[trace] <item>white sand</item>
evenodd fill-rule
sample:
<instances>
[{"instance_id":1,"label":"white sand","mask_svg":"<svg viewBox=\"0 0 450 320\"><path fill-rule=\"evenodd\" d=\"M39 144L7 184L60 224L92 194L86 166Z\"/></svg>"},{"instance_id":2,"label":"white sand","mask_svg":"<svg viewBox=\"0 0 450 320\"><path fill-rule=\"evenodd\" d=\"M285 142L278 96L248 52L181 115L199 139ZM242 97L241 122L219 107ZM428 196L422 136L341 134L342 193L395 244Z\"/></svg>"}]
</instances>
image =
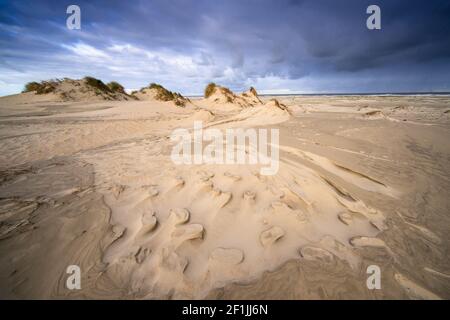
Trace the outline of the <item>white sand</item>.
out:
<instances>
[{"instance_id":1,"label":"white sand","mask_svg":"<svg viewBox=\"0 0 450 320\"><path fill-rule=\"evenodd\" d=\"M437 270L448 275L448 248L450 161L448 97L300 97L262 98L249 91L244 94L230 96L219 89L210 98L194 100L183 109L170 102L158 102L145 93L145 101L104 101L92 103L61 103L30 94L0 98L0 195L0 297L8 298L280 298L450 298L449 281L425 270ZM205 127L222 129L259 127L280 129L280 169L276 176L259 175L259 165L176 165L169 159L173 144L168 137L174 128L192 128L194 120L202 120ZM375 292L367 290L365 268L371 264L379 264L383 273L383 290ZM70 291L65 288L66 266L79 265L82 271L82 290Z\"/></svg>"}]
</instances>

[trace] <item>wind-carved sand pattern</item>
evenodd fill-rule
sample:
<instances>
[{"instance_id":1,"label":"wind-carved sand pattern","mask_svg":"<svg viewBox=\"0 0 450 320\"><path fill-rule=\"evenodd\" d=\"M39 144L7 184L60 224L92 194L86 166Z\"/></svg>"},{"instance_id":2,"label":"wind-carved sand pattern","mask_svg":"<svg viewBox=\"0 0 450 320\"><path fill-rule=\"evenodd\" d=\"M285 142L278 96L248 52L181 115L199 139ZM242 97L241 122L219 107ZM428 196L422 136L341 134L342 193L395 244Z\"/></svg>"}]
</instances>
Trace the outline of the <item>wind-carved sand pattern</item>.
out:
<instances>
[{"instance_id":1,"label":"wind-carved sand pattern","mask_svg":"<svg viewBox=\"0 0 450 320\"><path fill-rule=\"evenodd\" d=\"M108 277L129 275L130 293L143 298L169 297L176 298L202 298L212 289L223 285L230 281L246 280L260 276L265 271L275 269L289 259L296 259L303 247L316 248L329 253L333 258L346 260L352 267L357 268L360 262L357 254L352 253L352 246L361 246L359 242L348 240L353 238L372 239L384 228L382 213L353 198L347 200L313 171L302 170L286 165L276 177L261 177L254 168L237 166L225 168L209 166L199 166L194 170L181 170L177 168L162 170L164 174L151 176L157 183L150 185L127 185L119 195L105 195L105 202L112 210L111 224L123 230L123 235L108 248L104 260L114 271ZM345 214L350 218L343 224L339 219ZM367 241L362 244L368 246L378 244ZM314 251L310 251L308 258L312 260Z\"/></svg>"},{"instance_id":2,"label":"wind-carved sand pattern","mask_svg":"<svg viewBox=\"0 0 450 320\"><path fill-rule=\"evenodd\" d=\"M122 236L108 248L104 260L109 266L110 278L128 276L130 294L144 298L202 298L212 290L227 283L258 278L263 272L275 269L290 259L322 259L325 252L329 259L343 259L356 271L361 261L360 257L353 251L353 247L370 246L379 248L381 240L376 238L377 234L387 228L384 222L385 218L382 212L365 204L329 178L325 178L313 169L298 162L283 161L277 176L261 176L256 165L216 165L176 166L165 160L164 155L146 157L146 170L132 178L128 175L136 168L134 157L126 158L119 156L120 150L104 151L111 159L119 159L119 164L112 160L96 163L95 156L83 159L96 165L97 178L106 180L97 182L105 194L105 202L112 210L111 223L124 231ZM360 174L348 173L348 169L333 167L333 172L370 191L381 191L390 190L386 185ZM145 154L139 145L126 147L130 155ZM113 169L122 175L109 177Z\"/></svg>"},{"instance_id":3,"label":"wind-carved sand pattern","mask_svg":"<svg viewBox=\"0 0 450 320\"><path fill-rule=\"evenodd\" d=\"M422 144L419 133L431 142L447 135L449 128L444 116L439 118L439 126L421 126L401 120L391 121L385 117L364 117L370 108L359 109L369 101L373 108L393 118L406 112L395 107L404 101L375 97L354 99L309 97L261 98L254 89L238 96L218 86L210 98L187 100L183 107L172 101L157 101L147 95L144 101L102 102L102 110L95 104L72 113L70 103L64 115L49 115L36 119L20 118L4 121L0 142L6 152L0 157L1 173L0 293L2 297L60 298L135 298L139 299L266 298L449 298L449 272L445 258L450 238L443 231L450 221L445 211L449 203L444 191L450 183L446 157L450 152L445 144L434 145L437 151ZM280 166L276 176L260 175L260 165L175 165L170 158L173 143L169 137L174 128L191 128L196 120L204 121L204 128L280 128ZM81 291L68 291L65 287L65 268L71 264L80 265L83 275ZM369 291L366 286L366 267L373 263L382 269L382 290ZM427 104L438 114L437 105L448 102L437 100ZM40 149L37 141L46 140L45 149ZM409 118L420 122L419 116L408 113ZM7 108L4 113L10 115L15 113ZM36 269L28 268L32 260Z\"/></svg>"}]
</instances>

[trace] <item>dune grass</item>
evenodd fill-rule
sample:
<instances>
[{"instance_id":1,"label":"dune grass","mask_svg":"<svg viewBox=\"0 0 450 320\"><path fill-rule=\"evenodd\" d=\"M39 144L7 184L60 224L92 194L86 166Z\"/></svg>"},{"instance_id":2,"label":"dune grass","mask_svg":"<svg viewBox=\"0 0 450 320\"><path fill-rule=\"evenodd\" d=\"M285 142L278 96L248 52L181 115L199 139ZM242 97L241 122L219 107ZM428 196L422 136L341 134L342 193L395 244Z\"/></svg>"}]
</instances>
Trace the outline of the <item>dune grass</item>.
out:
<instances>
[{"instance_id":1,"label":"dune grass","mask_svg":"<svg viewBox=\"0 0 450 320\"><path fill-rule=\"evenodd\" d=\"M215 83L212 82L208 84L205 89L204 93L204 97L207 98L209 97L214 93L217 86Z\"/></svg>"},{"instance_id":2,"label":"dune grass","mask_svg":"<svg viewBox=\"0 0 450 320\"><path fill-rule=\"evenodd\" d=\"M61 81L57 79L55 80L50 80L46 81L36 82L35 81L27 83L24 88L23 93L28 92L36 92L36 94L45 94L50 93L55 91L56 87L56 85Z\"/></svg>"},{"instance_id":3,"label":"dune grass","mask_svg":"<svg viewBox=\"0 0 450 320\"><path fill-rule=\"evenodd\" d=\"M101 91L102 92L112 92L112 90L100 80L89 76L87 76L82 79L86 82L87 85L97 89Z\"/></svg>"},{"instance_id":4,"label":"dune grass","mask_svg":"<svg viewBox=\"0 0 450 320\"><path fill-rule=\"evenodd\" d=\"M178 106L184 107L187 99L184 97L179 93L170 91L165 88L161 85L156 83L151 83L147 88L156 90L157 92L156 96L154 97L158 100L165 101L172 101ZM142 90L146 88L141 89Z\"/></svg>"},{"instance_id":5,"label":"dune grass","mask_svg":"<svg viewBox=\"0 0 450 320\"><path fill-rule=\"evenodd\" d=\"M112 81L105 85L110 89L110 90L114 92L126 94L125 89L121 84L115 81Z\"/></svg>"}]
</instances>

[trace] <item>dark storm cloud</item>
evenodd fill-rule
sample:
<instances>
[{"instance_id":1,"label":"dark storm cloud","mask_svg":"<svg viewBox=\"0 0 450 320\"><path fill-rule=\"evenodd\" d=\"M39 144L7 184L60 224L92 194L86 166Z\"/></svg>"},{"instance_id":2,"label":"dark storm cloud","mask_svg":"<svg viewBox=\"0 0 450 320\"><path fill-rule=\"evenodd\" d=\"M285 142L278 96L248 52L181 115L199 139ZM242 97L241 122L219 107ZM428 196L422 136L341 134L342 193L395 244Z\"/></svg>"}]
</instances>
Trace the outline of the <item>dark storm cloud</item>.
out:
<instances>
[{"instance_id":1,"label":"dark storm cloud","mask_svg":"<svg viewBox=\"0 0 450 320\"><path fill-rule=\"evenodd\" d=\"M428 90L450 90L448 81L450 73L450 1L407 1L394 0L374 1L357 0L337 1L333 0L229 1L189 0L170 1L156 0L152 1L0 1L0 86L9 88L1 92L15 90L26 81L47 77L80 76L89 73L107 80L114 78L119 79L129 88L139 87L150 81L160 81L169 86L187 93L199 93L208 81L213 80L237 89L256 83L266 89L317 91L384 91L387 82L392 83L387 90L415 91ZM71 31L66 28L66 7L71 4L80 5L82 15L82 30ZM382 29L374 31L366 29L366 8L373 3L381 6Z\"/></svg>"}]
</instances>

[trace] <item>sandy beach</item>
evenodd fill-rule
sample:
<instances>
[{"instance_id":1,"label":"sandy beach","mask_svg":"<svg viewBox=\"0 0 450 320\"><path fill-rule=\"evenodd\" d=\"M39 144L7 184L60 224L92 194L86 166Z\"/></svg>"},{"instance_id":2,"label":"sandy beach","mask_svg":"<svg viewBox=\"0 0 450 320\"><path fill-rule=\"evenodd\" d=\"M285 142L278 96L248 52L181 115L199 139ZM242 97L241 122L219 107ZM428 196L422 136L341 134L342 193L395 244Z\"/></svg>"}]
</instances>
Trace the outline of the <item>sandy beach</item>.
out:
<instances>
[{"instance_id":1,"label":"sandy beach","mask_svg":"<svg viewBox=\"0 0 450 320\"><path fill-rule=\"evenodd\" d=\"M40 94L29 92L0 98L0 298L5 299L394 299L450 299L449 231L450 219L450 97L445 95L405 95L273 96L259 95L254 89L241 94L218 86L208 98L173 96L166 101L149 88L133 94L98 95L79 89L75 83L65 81L54 93ZM170 159L175 143L169 137L176 128L191 129L199 121L207 128L223 131L230 128L279 129L279 167L276 175L261 175L261 164L176 164ZM78 265L81 271L81 290L67 290L68 265ZM366 284L369 265L379 266L381 273L381 290L369 290Z\"/></svg>"}]
</instances>

